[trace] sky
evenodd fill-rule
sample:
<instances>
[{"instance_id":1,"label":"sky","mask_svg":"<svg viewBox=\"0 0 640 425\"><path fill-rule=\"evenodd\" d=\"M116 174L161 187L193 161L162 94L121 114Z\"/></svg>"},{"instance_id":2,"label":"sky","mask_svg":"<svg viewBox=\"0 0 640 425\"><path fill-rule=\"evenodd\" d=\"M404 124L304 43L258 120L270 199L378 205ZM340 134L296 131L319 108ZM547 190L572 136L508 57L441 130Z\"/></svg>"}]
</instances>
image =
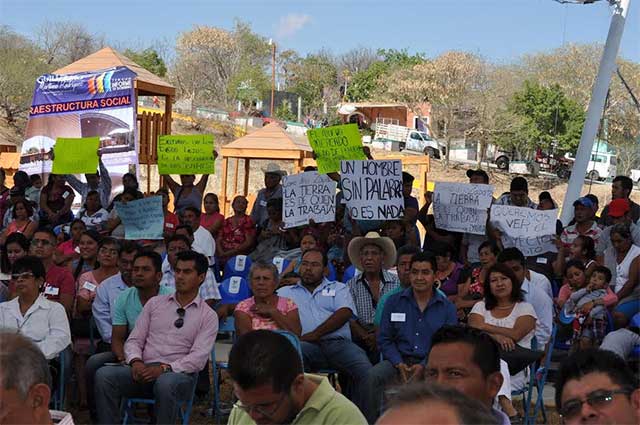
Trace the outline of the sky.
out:
<instances>
[{"instance_id":1,"label":"sky","mask_svg":"<svg viewBox=\"0 0 640 425\"><path fill-rule=\"evenodd\" d=\"M22 34L32 35L44 21L68 21L81 22L90 30L104 35L108 41L121 46L144 47L163 40L173 46L178 33L192 29L194 25L207 25L231 29L236 18L249 22L255 32L275 40L279 50L290 48L304 55L325 48L337 55L357 47L408 49L411 53L420 52L432 57L446 50L464 50L478 54L495 63L509 63L526 54L549 51L566 43L604 43L609 28L611 13L606 0L587 5L563 5L551 0L332 0L296 1L274 0L270 1L224 0L111 0L99 2L84 0L0 0L0 23ZM621 56L640 63L640 1L632 0L621 45Z\"/></svg>"}]
</instances>

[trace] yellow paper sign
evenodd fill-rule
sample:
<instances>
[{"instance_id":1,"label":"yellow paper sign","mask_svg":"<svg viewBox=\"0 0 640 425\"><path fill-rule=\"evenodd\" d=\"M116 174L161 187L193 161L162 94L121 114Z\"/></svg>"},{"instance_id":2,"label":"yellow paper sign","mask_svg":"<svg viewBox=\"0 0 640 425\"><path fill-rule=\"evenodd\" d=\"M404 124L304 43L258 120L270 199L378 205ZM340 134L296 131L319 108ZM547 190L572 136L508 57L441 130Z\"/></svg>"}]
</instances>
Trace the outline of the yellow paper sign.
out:
<instances>
[{"instance_id":1,"label":"yellow paper sign","mask_svg":"<svg viewBox=\"0 0 640 425\"><path fill-rule=\"evenodd\" d=\"M157 149L159 174L163 175L172 174L214 174L214 158L213 154L214 146L214 140L213 135L209 134L203 135L167 135L159 136Z\"/></svg>"},{"instance_id":2,"label":"yellow paper sign","mask_svg":"<svg viewBox=\"0 0 640 425\"><path fill-rule=\"evenodd\" d=\"M98 164L98 152L100 141L99 137L90 137L86 138L57 138L54 147L54 156L52 173L57 174L92 174L97 172Z\"/></svg>"},{"instance_id":3,"label":"yellow paper sign","mask_svg":"<svg viewBox=\"0 0 640 425\"><path fill-rule=\"evenodd\" d=\"M340 160L365 160L366 158L362 149L361 137L356 124L346 124L337 126L308 130L307 136L311 146L316 156L316 161L318 165L318 172L322 174L340 171Z\"/></svg>"}]
</instances>

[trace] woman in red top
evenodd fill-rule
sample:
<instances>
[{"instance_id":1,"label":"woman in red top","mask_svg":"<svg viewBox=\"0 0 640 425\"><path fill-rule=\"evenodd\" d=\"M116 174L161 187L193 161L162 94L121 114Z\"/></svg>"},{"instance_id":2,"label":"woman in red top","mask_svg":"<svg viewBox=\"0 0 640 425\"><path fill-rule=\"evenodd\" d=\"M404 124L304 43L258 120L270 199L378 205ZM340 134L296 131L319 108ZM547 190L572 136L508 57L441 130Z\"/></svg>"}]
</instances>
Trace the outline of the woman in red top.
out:
<instances>
[{"instance_id":1,"label":"woman in red top","mask_svg":"<svg viewBox=\"0 0 640 425\"><path fill-rule=\"evenodd\" d=\"M79 244L82 233L87 230L85 223L80 219L74 219L70 225L69 232L70 236L69 240L63 242L58 245L55 255L56 263L59 265L66 265L71 261L79 258L80 254Z\"/></svg>"},{"instance_id":2,"label":"woman in red top","mask_svg":"<svg viewBox=\"0 0 640 425\"><path fill-rule=\"evenodd\" d=\"M246 213L248 202L244 196L236 196L232 202L233 216L225 219L216 241L217 255L220 261L219 265L223 266L227 259L236 255L248 255L251 251L254 245L256 236L256 231L254 222Z\"/></svg>"},{"instance_id":3,"label":"woman in red top","mask_svg":"<svg viewBox=\"0 0 640 425\"><path fill-rule=\"evenodd\" d=\"M201 214L200 219L200 225L210 231L214 238L217 237L219 231L223 225L225 218L220 212L219 201L217 195L213 193L208 193L203 200L205 213Z\"/></svg>"},{"instance_id":4,"label":"woman in red top","mask_svg":"<svg viewBox=\"0 0 640 425\"><path fill-rule=\"evenodd\" d=\"M175 233L176 228L179 224L179 220L176 214L173 213L168 210L169 200L169 191L165 188L160 188L155 194L162 196L162 205L163 209L164 219L163 235L166 240L170 239Z\"/></svg>"},{"instance_id":5,"label":"woman in red top","mask_svg":"<svg viewBox=\"0 0 640 425\"><path fill-rule=\"evenodd\" d=\"M484 297L484 288L483 284L487 277L487 272L497 261L497 257L500 251L496 243L491 241L485 241L478 248L479 257L481 265L472 269L469 274L469 276L464 282L459 285L456 306L458 309L458 318L464 322L472 307Z\"/></svg>"},{"instance_id":6,"label":"woman in red top","mask_svg":"<svg viewBox=\"0 0 640 425\"><path fill-rule=\"evenodd\" d=\"M8 236L13 233L23 233L27 239L31 238L37 227L37 223L31 220L31 216L33 215L33 210L29 203L23 200L19 200L14 203L12 215L13 215L13 219L0 235L0 244L3 244Z\"/></svg>"}]
</instances>

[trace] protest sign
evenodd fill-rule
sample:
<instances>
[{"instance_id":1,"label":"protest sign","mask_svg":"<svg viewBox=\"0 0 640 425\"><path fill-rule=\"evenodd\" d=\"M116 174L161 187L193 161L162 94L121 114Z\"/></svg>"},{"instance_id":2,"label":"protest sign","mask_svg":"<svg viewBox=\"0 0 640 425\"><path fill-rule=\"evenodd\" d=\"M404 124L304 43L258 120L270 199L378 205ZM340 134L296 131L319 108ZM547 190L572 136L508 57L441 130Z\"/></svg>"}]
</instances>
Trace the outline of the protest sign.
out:
<instances>
[{"instance_id":1,"label":"protest sign","mask_svg":"<svg viewBox=\"0 0 640 425\"><path fill-rule=\"evenodd\" d=\"M335 220L335 205L336 189L337 183L324 174L319 174L313 171L283 177L282 185L283 187L283 220L286 228L295 227L308 224L310 218L317 223L330 222Z\"/></svg>"},{"instance_id":2,"label":"protest sign","mask_svg":"<svg viewBox=\"0 0 640 425\"><path fill-rule=\"evenodd\" d=\"M319 173L323 174L340 171L340 160L365 160L366 158L362 149L361 137L356 123L336 126L307 130L307 136L310 144L315 154Z\"/></svg>"},{"instance_id":3,"label":"protest sign","mask_svg":"<svg viewBox=\"0 0 640 425\"><path fill-rule=\"evenodd\" d=\"M557 251L554 242L556 230L557 210L535 210L530 208L500 205L493 205L491 208L491 216L490 220L493 226L497 228L502 234L503 247L516 247L522 251L523 255L528 256L536 256L548 252L553 252Z\"/></svg>"},{"instance_id":4,"label":"protest sign","mask_svg":"<svg viewBox=\"0 0 640 425\"><path fill-rule=\"evenodd\" d=\"M341 162L341 183L343 198L346 205L348 214L355 220L380 220L399 219L404 216L404 199L402 191L402 165L400 160L376 160L359 161L350 160Z\"/></svg>"},{"instance_id":5,"label":"protest sign","mask_svg":"<svg viewBox=\"0 0 640 425\"><path fill-rule=\"evenodd\" d=\"M494 187L490 185L441 182L436 182L433 198L433 207L435 222L437 228L451 231L483 235L486 233L487 210L491 204Z\"/></svg>"},{"instance_id":6,"label":"protest sign","mask_svg":"<svg viewBox=\"0 0 640 425\"><path fill-rule=\"evenodd\" d=\"M157 149L159 174L163 175L172 174L214 174L214 158L213 154L214 146L213 135L209 134L202 135L163 135L158 137L158 144Z\"/></svg>"},{"instance_id":7,"label":"protest sign","mask_svg":"<svg viewBox=\"0 0 640 425\"><path fill-rule=\"evenodd\" d=\"M125 239L130 240L148 239L153 240L163 239L164 216L162 208L162 196L153 196L125 203L117 202L115 204L116 211L125 228Z\"/></svg>"},{"instance_id":8,"label":"protest sign","mask_svg":"<svg viewBox=\"0 0 640 425\"><path fill-rule=\"evenodd\" d=\"M54 147L54 157L52 169L52 173L57 174L96 174L98 166L98 151L100 144L100 137L88 137L86 138L57 138Z\"/></svg>"}]
</instances>

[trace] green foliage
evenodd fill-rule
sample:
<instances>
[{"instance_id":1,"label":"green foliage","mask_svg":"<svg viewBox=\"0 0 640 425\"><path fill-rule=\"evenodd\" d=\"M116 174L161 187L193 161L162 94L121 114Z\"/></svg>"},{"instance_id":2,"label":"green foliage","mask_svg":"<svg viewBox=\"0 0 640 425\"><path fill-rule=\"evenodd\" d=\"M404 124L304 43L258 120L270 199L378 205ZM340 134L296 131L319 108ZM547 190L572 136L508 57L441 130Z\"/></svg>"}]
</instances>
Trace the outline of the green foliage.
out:
<instances>
[{"instance_id":1,"label":"green foliage","mask_svg":"<svg viewBox=\"0 0 640 425\"><path fill-rule=\"evenodd\" d=\"M136 63L152 73L160 77L164 77L168 71L165 63L156 50L151 48L148 48L141 51L134 51L130 49L126 49L123 54Z\"/></svg>"},{"instance_id":2,"label":"green foliage","mask_svg":"<svg viewBox=\"0 0 640 425\"><path fill-rule=\"evenodd\" d=\"M292 110L290 103L285 99L275 110L275 114L274 114L276 118L285 121L296 121L297 117Z\"/></svg>"},{"instance_id":3,"label":"green foliage","mask_svg":"<svg viewBox=\"0 0 640 425\"><path fill-rule=\"evenodd\" d=\"M559 85L545 86L525 80L521 90L515 93L509 102L506 110L499 121L501 126L509 129L500 135L495 143L504 148L528 146L532 148L540 147L546 150L550 149L555 139L557 143L557 149L561 152L572 151L576 149L579 143L585 114L581 107L574 101L566 97ZM512 122L515 117L517 123Z\"/></svg>"},{"instance_id":4,"label":"green foliage","mask_svg":"<svg viewBox=\"0 0 640 425\"><path fill-rule=\"evenodd\" d=\"M382 57L384 62L390 66L405 67L411 67L415 65L419 64L425 61L427 59L423 53L418 53L414 55L409 54L406 49L397 50L395 49L379 49L377 53Z\"/></svg>"},{"instance_id":5,"label":"green foliage","mask_svg":"<svg viewBox=\"0 0 640 425\"><path fill-rule=\"evenodd\" d=\"M262 69L256 67L246 66L242 66L240 70L234 75L230 81L228 86L229 96L240 101L245 108L249 108L255 102L264 98L266 94L270 91L271 83L269 78Z\"/></svg>"},{"instance_id":6,"label":"green foliage","mask_svg":"<svg viewBox=\"0 0 640 425\"><path fill-rule=\"evenodd\" d=\"M291 65L290 90L302 97L303 106L306 113L321 111L325 91L336 87L337 83L337 70L335 64L326 55L309 55L305 58L301 58L297 63Z\"/></svg>"}]
</instances>

